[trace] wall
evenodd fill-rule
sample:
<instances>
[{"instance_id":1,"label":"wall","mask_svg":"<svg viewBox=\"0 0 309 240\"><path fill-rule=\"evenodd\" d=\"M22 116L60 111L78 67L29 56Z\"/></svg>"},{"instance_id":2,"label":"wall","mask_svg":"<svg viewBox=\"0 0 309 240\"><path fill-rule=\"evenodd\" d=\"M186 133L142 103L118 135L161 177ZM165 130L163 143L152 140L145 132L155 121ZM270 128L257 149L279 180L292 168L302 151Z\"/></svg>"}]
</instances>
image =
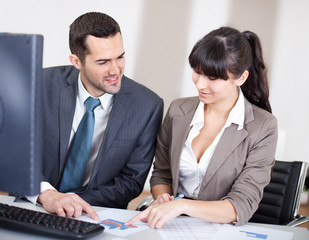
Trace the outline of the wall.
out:
<instances>
[{"instance_id":1,"label":"wall","mask_svg":"<svg viewBox=\"0 0 309 240\"><path fill-rule=\"evenodd\" d=\"M166 110L172 99L185 96L197 95L191 80L191 70L188 65L187 58L195 42L208 32L223 25L229 25L242 30L251 30L257 33L261 39L269 72L270 88L270 97L274 115L278 118L279 128L279 140L276 158L283 160L298 160L309 161L309 93L309 78L308 69L309 49L307 45L309 41L308 15L309 5L309 0L216 0L108 0L95 0L85 1L79 0L29 1L0 0L0 31L9 32L38 33L43 34L45 39L44 56L44 67L65 64L69 64L68 27L77 16L89 11L102 11L114 17L119 23L121 27L126 51L126 67L125 74L151 88L164 98Z\"/></svg>"}]
</instances>

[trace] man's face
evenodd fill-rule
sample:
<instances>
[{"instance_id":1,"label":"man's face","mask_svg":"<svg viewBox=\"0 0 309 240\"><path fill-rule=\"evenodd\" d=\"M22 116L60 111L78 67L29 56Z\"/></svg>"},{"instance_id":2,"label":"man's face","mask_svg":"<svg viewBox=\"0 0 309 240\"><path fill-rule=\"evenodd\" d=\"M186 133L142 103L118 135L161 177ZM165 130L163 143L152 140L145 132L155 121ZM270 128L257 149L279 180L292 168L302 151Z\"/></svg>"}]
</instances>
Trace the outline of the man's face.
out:
<instances>
[{"instance_id":1,"label":"man's face","mask_svg":"<svg viewBox=\"0 0 309 240\"><path fill-rule=\"evenodd\" d=\"M89 35L86 40L86 43L88 47L89 53L86 55L84 63L80 63L79 59L77 65L73 63L80 71L81 77L82 82L86 90L94 97L98 97L106 93L115 94L119 92L121 85L121 78L122 78L125 65L124 52L123 44L121 35L122 34L118 33L112 37L106 38L99 38Z\"/></svg>"}]
</instances>

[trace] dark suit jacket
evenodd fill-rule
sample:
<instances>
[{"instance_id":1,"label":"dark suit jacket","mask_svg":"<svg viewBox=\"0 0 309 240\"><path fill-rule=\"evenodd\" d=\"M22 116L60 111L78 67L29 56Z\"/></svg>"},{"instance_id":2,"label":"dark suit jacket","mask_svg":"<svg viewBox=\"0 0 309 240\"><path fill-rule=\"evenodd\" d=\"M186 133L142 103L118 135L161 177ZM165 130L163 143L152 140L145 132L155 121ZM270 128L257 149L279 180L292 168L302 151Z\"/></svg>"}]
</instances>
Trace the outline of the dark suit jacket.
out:
<instances>
[{"instance_id":1,"label":"dark suit jacket","mask_svg":"<svg viewBox=\"0 0 309 240\"><path fill-rule=\"evenodd\" d=\"M236 210L239 220L237 224L245 224L256 210L263 195L263 189L270 182L271 168L274 163L274 159L277 141L277 120L272 114L252 104L245 99L245 122L242 130L237 130L238 125L233 124L226 128L219 142L207 168L198 197L199 200L205 200L210 201L214 200L227 199L231 201ZM171 187L175 196L177 192L179 181L179 161L182 150L190 130L189 126L199 102L199 97L176 99L171 105L167 113L158 137L154 169L151 179L151 187L158 184L165 184Z\"/></svg>"},{"instance_id":2,"label":"dark suit jacket","mask_svg":"<svg viewBox=\"0 0 309 240\"><path fill-rule=\"evenodd\" d=\"M76 193L91 205L122 208L126 208L129 201L139 195L143 188L154 155L157 133L162 121L163 107L163 100L153 92L145 87L123 76L121 89L115 96L113 105L108 122L103 140L91 175L89 184L85 187L73 191ZM79 71L72 66L62 66L44 69L43 75L44 85L43 102L44 108L43 112L44 116L44 129L43 174L44 180L52 184L55 188L59 187L60 182L67 158L69 140L75 109L77 89L77 83Z\"/></svg>"}]
</instances>

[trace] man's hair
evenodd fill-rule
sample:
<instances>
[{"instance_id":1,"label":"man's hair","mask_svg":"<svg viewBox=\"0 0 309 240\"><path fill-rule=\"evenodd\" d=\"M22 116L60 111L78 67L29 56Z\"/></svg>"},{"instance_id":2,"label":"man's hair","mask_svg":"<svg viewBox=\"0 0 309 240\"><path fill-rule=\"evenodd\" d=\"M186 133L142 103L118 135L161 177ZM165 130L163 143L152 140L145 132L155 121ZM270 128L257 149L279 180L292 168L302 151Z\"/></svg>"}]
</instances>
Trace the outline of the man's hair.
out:
<instances>
[{"instance_id":1,"label":"man's hair","mask_svg":"<svg viewBox=\"0 0 309 240\"><path fill-rule=\"evenodd\" d=\"M83 64L87 54L89 54L89 50L86 43L86 38L90 35L101 38L106 38L111 37L121 32L120 28L117 22L111 17L103 13L97 12L90 12L84 14L80 16L70 25L69 40L69 44L71 53L76 55L80 60Z\"/></svg>"}]
</instances>

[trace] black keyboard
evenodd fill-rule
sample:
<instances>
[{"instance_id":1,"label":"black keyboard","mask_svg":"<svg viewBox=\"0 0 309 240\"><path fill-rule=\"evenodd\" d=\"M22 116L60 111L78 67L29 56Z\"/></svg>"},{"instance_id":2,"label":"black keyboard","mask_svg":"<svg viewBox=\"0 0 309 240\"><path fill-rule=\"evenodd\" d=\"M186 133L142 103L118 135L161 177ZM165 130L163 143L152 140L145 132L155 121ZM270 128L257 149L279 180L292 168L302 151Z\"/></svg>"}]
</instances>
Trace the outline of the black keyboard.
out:
<instances>
[{"instance_id":1,"label":"black keyboard","mask_svg":"<svg viewBox=\"0 0 309 240\"><path fill-rule=\"evenodd\" d=\"M57 215L45 213L41 212L13 206L5 204L0 203L0 226L8 227L15 230L19 230L33 233L47 235L62 238L78 239L82 239L94 236L103 232L105 228L99 224L82 221L75 219L57 216Z\"/></svg>"}]
</instances>

